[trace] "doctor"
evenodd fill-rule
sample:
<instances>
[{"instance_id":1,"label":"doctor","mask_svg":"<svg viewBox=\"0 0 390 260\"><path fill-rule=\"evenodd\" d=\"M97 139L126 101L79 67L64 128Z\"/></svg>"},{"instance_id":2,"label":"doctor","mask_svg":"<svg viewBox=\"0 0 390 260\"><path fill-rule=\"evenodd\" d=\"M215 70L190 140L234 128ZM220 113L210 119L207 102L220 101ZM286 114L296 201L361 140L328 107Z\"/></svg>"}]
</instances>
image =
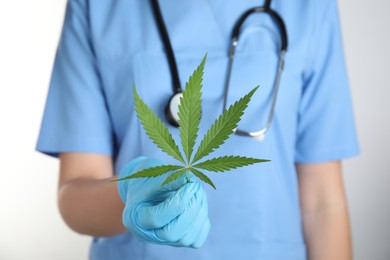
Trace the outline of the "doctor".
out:
<instances>
[{"instance_id":1,"label":"doctor","mask_svg":"<svg viewBox=\"0 0 390 260\"><path fill-rule=\"evenodd\" d=\"M128 175L145 167L172 162L146 136L135 114L131 85L135 84L141 96L170 128L174 137L178 139L178 129L168 123L164 112L175 82L156 15L150 1L68 0L63 30L56 57L37 149L46 154L60 158L58 200L61 216L74 231L94 237L90 252L90 259L235 259L342 260L351 259L351 244L347 205L342 180L340 160L358 154L358 147L343 53L336 0L265 1L264 6L273 10L283 19L288 37L288 46L272 122L262 141L246 136L233 135L222 147L220 154L235 154L271 159L270 163L251 166L228 173L211 175L217 191L201 185L195 179L188 183L181 179L161 188L159 179L138 179L116 183L108 182L118 175ZM178 79L182 87L207 51L203 90L201 136L223 109L232 27L246 10L259 5L259 1L189 0L185 1L159 0L160 10L176 63ZM271 110L282 39L279 26L269 15L256 13L248 17L241 27L229 84L228 104L242 96L256 85L262 85L250 104L239 128L248 131L256 131L265 126Z\"/></svg>"}]
</instances>

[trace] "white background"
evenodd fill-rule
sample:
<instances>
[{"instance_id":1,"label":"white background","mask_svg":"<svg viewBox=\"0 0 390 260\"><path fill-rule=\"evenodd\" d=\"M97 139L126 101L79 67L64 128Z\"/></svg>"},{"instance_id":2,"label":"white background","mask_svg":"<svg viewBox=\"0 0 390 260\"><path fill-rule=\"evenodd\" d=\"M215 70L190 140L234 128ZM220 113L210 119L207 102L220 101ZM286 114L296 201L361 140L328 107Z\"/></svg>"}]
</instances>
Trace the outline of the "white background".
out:
<instances>
[{"instance_id":1,"label":"white background","mask_svg":"<svg viewBox=\"0 0 390 260\"><path fill-rule=\"evenodd\" d=\"M39 260L54 259L87 259L90 238L79 235L69 230L62 221L56 206L56 190L58 171L58 161L34 152L52 66L62 24L65 5L65 0L0 0L0 260L25 259ZM347 61L349 71L356 117L362 153L360 157L345 162L344 167L346 187L350 208L355 260L390 260L390 188L390 177L387 171L390 167L389 149L390 117L390 14L390 2L386 0L339 0Z\"/></svg>"}]
</instances>

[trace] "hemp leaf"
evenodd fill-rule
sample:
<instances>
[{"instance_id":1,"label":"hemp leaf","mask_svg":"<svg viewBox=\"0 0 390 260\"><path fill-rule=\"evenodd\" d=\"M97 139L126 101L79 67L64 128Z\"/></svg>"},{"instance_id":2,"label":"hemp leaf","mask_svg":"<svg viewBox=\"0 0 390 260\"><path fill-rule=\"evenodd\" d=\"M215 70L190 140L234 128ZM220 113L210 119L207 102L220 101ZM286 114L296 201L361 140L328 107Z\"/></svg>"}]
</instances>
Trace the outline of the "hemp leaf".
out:
<instances>
[{"instance_id":1,"label":"hemp leaf","mask_svg":"<svg viewBox=\"0 0 390 260\"><path fill-rule=\"evenodd\" d=\"M179 161L185 164L185 162L178 147L175 142L171 134L167 128L164 124L153 112L144 102L139 96L134 86L133 91L137 114L146 132L149 137L161 150L174 158Z\"/></svg>"},{"instance_id":2,"label":"hemp leaf","mask_svg":"<svg viewBox=\"0 0 390 260\"><path fill-rule=\"evenodd\" d=\"M186 156L187 163L189 162L191 157L197 136L197 132L198 133L201 115L201 98L202 94L201 90L202 86L202 79L205 61L206 61L206 54L201 63L190 78L186 84L186 88L183 92L183 96L180 101L178 116L179 116L179 124L180 136L183 149Z\"/></svg>"},{"instance_id":3,"label":"hemp leaf","mask_svg":"<svg viewBox=\"0 0 390 260\"><path fill-rule=\"evenodd\" d=\"M269 160L244 157L240 156L226 156L214 158L201 162L200 160L220 147L234 132L252 96L258 87L255 88L232 105L219 116L206 133L203 138L192 159L192 155L198 134L201 115L201 103L203 74L207 53L200 64L190 77L183 92L180 101L178 119L181 143L184 157L168 129L165 125L144 102L138 94L135 87L133 87L134 95L134 101L138 118L139 118L148 136L161 150L181 163L181 165L163 165L144 169L129 176L117 180L120 181L135 178L145 177L150 178L159 176L169 172L169 176L163 181L162 186L177 179L187 173L187 179L189 179L191 173L215 189L216 187L206 174L200 171L222 172L257 163L269 162Z\"/></svg>"}]
</instances>

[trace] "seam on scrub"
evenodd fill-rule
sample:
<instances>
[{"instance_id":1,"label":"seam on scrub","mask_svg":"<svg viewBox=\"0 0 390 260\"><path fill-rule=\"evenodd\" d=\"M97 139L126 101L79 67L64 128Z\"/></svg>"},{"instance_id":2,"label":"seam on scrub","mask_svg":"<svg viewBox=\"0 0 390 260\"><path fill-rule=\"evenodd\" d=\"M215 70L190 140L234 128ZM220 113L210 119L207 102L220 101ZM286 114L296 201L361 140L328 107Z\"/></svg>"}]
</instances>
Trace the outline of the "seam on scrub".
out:
<instances>
[{"instance_id":1,"label":"seam on scrub","mask_svg":"<svg viewBox=\"0 0 390 260\"><path fill-rule=\"evenodd\" d=\"M307 80L311 70L310 65L314 62L310 59L314 56L316 56L316 52L314 50L314 44L317 39L312 36L315 36L316 32L320 32L325 24L325 21L328 17L328 13L330 12L331 6L337 1L333 0L329 0L328 4L324 10L323 15L320 22L319 23L315 23L316 17L315 12L312 12L313 14L312 24L314 25L311 29L311 31L309 37L310 40L307 46L309 51L307 53L305 60L305 64L303 70L303 74L304 82ZM317 3L318 2L314 3L312 8L316 8Z\"/></svg>"},{"instance_id":2,"label":"seam on scrub","mask_svg":"<svg viewBox=\"0 0 390 260\"><path fill-rule=\"evenodd\" d=\"M323 153L328 152L332 152L341 151L347 149L356 148L352 146L355 146L353 145L341 145L343 146L338 146L330 148L324 149L316 149L309 152L309 154Z\"/></svg>"},{"instance_id":3,"label":"seam on scrub","mask_svg":"<svg viewBox=\"0 0 390 260\"><path fill-rule=\"evenodd\" d=\"M137 113L134 108L133 113L135 113L135 122L137 125L137 132L139 137L139 141L140 151L139 155L144 156L145 156L144 152L145 153L143 145L144 143L144 139L142 133L140 120L138 118ZM139 57L139 54L137 54L133 56L133 61L132 61L134 65L133 71L134 73L134 84L139 83L140 79L138 75L139 75L140 68L139 59L136 58ZM143 95L143 87L140 83L138 86L139 86L137 90L140 96L142 97ZM133 93L133 101L134 107L135 109L134 95Z\"/></svg>"},{"instance_id":4,"label":"seam on scrub","mask_svg":"<svg viewBox=\"0 0 390 260\"><path fill-rule=\"evenodd\" d=\"M106 111L110 127L111 141L110 147L111 151L110 150L112 158L113 157L117 157L119 153L120 147L120 145L118 139L119 139L115 130L114 121L110 107L107 95L107 88L105 84L107 84L101 72L101 65L99 61L98 62L95 56L94 60L96 73L99 81L99 87L102 97L104 105L105 111Z\"/></svg>"},{"instance_id":5,"label":"seam on scrub","mask_svg":"<svg viewBox=\"0 0 390 260\"><path fill-rule=\"evenodd\" d=\"M218 31L221 39L221 42L224 43L225 41L226 36L224 30L223 32L223 28L220 25L219 21L216 19L214 10L212 8L209 0L204 0L206 7L206 8L210 15L214 23L214 24Z\"/></svg>"},{"instance_id":6,"label":"seam on scrub","mask_svg":"<svg viewBox=\"0 0 390 260\"><path fill-rule=\"evenodd\" d=\"M338 160L343 160L349 158L355 157L359 155L360 151L358 147L344 146L333 149L325 150L324 150L302 154L297 157L299 158L294 158L294 162L297 163L309 163L322 162ZM336 155L332 154L336 153Z\"/></svg>"}]
</instances>

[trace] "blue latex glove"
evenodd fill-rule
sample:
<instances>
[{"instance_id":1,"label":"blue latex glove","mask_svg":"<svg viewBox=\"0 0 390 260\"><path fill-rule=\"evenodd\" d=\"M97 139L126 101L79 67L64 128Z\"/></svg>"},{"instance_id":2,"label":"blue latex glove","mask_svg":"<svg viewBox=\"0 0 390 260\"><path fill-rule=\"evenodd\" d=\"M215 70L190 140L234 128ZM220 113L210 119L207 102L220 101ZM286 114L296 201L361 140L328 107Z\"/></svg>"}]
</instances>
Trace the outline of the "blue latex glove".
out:
<instances>
[{"instance_id":1,"label":"blue latex glove","mask_svg":"<svg viewBox=\"0 0 390 260\"><path fill-rule=\"evenodd\" d=\"M185 176L163 186L160 186L168 175L166 174L153 178L139 178L126 180L118 182L118 188L121 199L125 203L125 207L122 217L123 223L128 230L141 241L180 247L187 247L198 248L203 245L207 237L210 227L210 222L208 216L208 210L207 197L205 192L200 184L192 181L188 183ZM119 176L121 178L130 175L143 169L164 164L160 161L154 160L143 157L138 157L123 168Z\"/></svg>"}]
</instances>

